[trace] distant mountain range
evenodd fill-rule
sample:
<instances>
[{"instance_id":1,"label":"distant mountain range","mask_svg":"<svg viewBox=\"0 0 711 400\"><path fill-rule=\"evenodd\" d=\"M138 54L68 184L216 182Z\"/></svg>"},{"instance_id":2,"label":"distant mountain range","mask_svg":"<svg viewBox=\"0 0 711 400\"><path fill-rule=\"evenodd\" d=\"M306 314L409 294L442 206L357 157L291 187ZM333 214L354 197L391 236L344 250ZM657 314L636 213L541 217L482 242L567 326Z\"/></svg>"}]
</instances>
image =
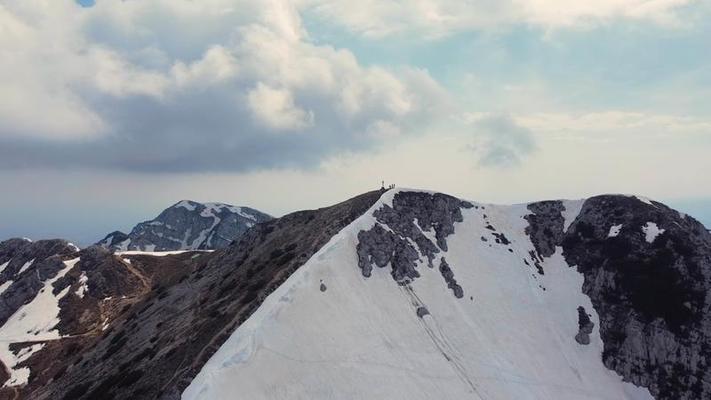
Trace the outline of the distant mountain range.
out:
<instances>
[{"instance_id":1,"label":"distant mountain range","mask_svg":"<svg viewBox=\"0 0 711 400\"><path fill-rule=\"evenodd\" d=\"M636 196L606 195L580 200L556 200L506 206L478 203L435 192L395 189L366 193L330 207L301 211L275 219L237 207L181 201L153 220L140 224L129 234L103 244L112 249L140 249L144 252L117 252L96 245L81 250L65 241L14 239L0 242L0 362L0 399L74 400L318 399L553 399L686 400L711 399L711 235L699 221L655 201ZM236 214L246 219L235 240L216 228ZM192 250L218 246L212 253ZM145 250L173 250L154 254Z\"/></svg>"},{"instance_id":2,"label":"distant mountain range","mask_svg":"<svg viewBox=\"0 0 711 400\"><path fill-rule=\"evenodd\" d=\"M144 251L205 250L224 248L254 225L272 219L270 215L248 207L240 207L219 203L201 203L188 200L182 200L161 212L155 219L139 223L128 234L118 231L112 232L96 244L104 248L121 251L133 250Z\"/></svg>"}]
</instances>

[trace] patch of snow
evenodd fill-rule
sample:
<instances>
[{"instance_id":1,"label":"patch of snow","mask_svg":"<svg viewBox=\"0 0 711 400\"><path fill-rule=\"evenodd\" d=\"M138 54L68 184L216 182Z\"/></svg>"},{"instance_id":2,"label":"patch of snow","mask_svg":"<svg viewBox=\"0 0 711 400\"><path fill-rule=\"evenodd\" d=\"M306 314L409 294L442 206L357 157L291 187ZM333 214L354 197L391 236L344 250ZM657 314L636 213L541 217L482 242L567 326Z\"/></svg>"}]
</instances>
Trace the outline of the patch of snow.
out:
<instances>
[{"instance_id":1,"label":"patch of snow","mask_svg":"<svg viewBox=\"0 0 711 400\"><path fill-rule=\"evenodd\" d=\"M640 201L651 206L652 206L656 207L649 198L642 196L635 195L634 197Z\"/></svg>"},{"instance_id":2,"label":"patch of snow","mask_svg":"<svg viewBox=\"0 0 711 400\"><path fill-rule=\"evenodd\" d=\"M617 237L620 233L623 226L622 224L618 225L615 225L611 226L611 227L608 234L608 238L615 237Z\"/></svg>"},{"instance_id":3,"label":"patch of snow","mask_svg":"<svg viewBox=\"0 0 711 400\"><path fill-rule=\"evenodd\" d=\"M0 360L7 366L10 377L4 386L14 386L26 384L30 374L29 367L15 368L22 360L9 349L10 344L19 342L55 340L61 338L58 331L53 328L59 323L59 300L68 293L68 287L63 290L55 296L52 292L54 283L68 273L80 259L75 259L64 262L65 267L52 278L45 281L44 286L32 300L18 309L5 323L0 329Z\"/></svg>"},{"instance_id":4,"label":"patch of snow","mask_svg":"<svg viewBox=\"0 0 711 400\"><path fill-rule=\"evenodd\" d=\"M107 317L104 321L102 325L102 326L101 330L104 331L109 327L109 318Z\"/></svg>"},{"instance_id":5,"label":"patch of snow","mask_svg":"<svg viewBox=\"0 0 711 400\"><path fill-rule=\"evenodd\" d=\"M8 280L1 285L0 286L0 295L11 286L14 281L10 280Z\"/></svg>"},{"instance_id":6,"label":"patch of snow","mask_svg":"<svg viewBox=\"0 0 711 400\"><path fill-rule=\"evenodd\" d=\"M0 266L0 273L2 273L6 268L12 260L11 258L10 260L9 260L1 265Z\"/></svg>"},{"instance_id":7,"label":"patch of snow","mask_svg":"<svg viewBox=\"0 0 711 400\"><path fill-rule=\"evenodd\" d=\"M562 213L564 220L564 232L567 232L568 229L578 216L579 215L585 201L586 200L563 200L563 204L565 209Z\"/></svg>"},{"instance_id":8,"label":"patch of snow","mask_svg":"<svg viewBox=\"0 0 711 400\"><path fill-rule=\"evenodd\" d=\"M68 244L69 248L70 247L75 251L77 252L80 251L80 248L74 244L70 242Z\"/></svg>"},{"instance_id":9,"label":"patch of snow","mask_svg":"<svg viewBox=\"0 0 711 400\"><path fill-rule=\"evenodd\" d=\"M32 259L24 264L16 274L16 276L18 276L20 275L26 270L34 263L35 259Z\"/></svg>"},{"instance_id":10,"label":"patch of snow","mask_svg":"<svg viewBox=\"0 0 711 400\"><path fill-rule=\"evenodd\" d=\"M183 200L179 202L174 206L176 208L181 207L185 208L189 211L193 211L196 209L196 205L192 202L187 200Z\"/></svg>"},{"instance_id":11,"label":"patch of snow","mask_svg":"<svg viewBox=\"0 0 711 400\"><path fill-rule=\"evenodd\" d=\"M645 235L645 240L649 243L653 243L657 236L665 232L665 229L660 229L654 222L648 222L641 228Z\"/></svg>"},{"instance_id":12,"label":"patch of snow","mask_svg":"<svg viewBox=\"0 0 711 400\"><path fill-rule=\"evenodd\" d=\"M511 246L492 246L477 239L488 232L477 209L462 210L464 222L455 224L455 233L447 238L449 250L443 253L466 296L455 299L438 270L419 264L420 277L404 287L392 280L389 268L374 268L370 278L363 277L357 263L358 232L374 226L373 210L391 202L396 190L390 190L366 213L337 234L271 294L257 310L218 349L182 394L182 399L229 399L238 393L245 398L318 399L570 399L653 399L647 390L622 381L621 377L603 365L601 355L603 346L599 334L599 320L589 298L582 293L583 276L565 262L561 249L541 263L547 274L541 276L523 264L519 256L535 249L525 233L527 221L521 218L529 213L526 206L486 206L488 221L511 240ZM589 346L579 345L574 338L578 330L577 307L584 306L595 325ZM425 307L430 314L418 318L417 307ZM328 281L328 292L319 291L320 281ZM567 207L569 220L577 215L572 207Z\"/></svg>"},{"instance_id":13,"label":"patch of snow","mask_svg":"<svg viewBox=\"0 0 711 400\"><path fill-rule=\"evenodd\" d=\"M85 272L83 270L82 272L79 279L79 283L80 285L75 292L75 293L78 297L83 298L86 292L88 292L88 288L87 281L88 283L88 278Z\"/></svg>"},{"instance_id":14,"label":"patch of snow","mask_svg":"<svg viewBox=\"0 0 711 400\"><path fill-rule=\"evenodd\" d=\"M127 251L131 241L131 239L130 238L120 242L117 246L117 250L120 251Z\"/></svg>"},{"instance_id":15,"label":"patch of snow","mask_svg":"<svg viewBox=\"0 0 711 400\"><path fill-rule=\"evenodd\" d=\"M33 242L30 238L24 237L21 239L28 242Z\"/></svg>"},{"instance_id":16,"label":"patch of snow","mask_svg":"<svg viewBox=\"0 0 711 400\"><path fill-rule=\"evenodd\" d=\"M215 211L219 212L219 210L223 209L227 209L232 213L240 215L242 217L256 222L257 218L253 215L247 212L243 207L239 207L221 203L203 203L207 210L211 210L214 214Z\"/></svg>"},{"instance_id":17,"label":"patch of snow","mask_svg":"<svg viewBox=\"0 0 711 400\"><path fill-rule=\"evenodd\" d=\"M196 249L207 239L207 235L221 222L220 218L216 216L213 216L214 219L212 225L208 228L200 232L197 238L193 241L191 245L186 248L192 249Z\"/></svg>"},{"instance_id":18,"label":"patch of snow","mask_svg":"<svg viewBox=\"0 0 711 400\"><path fill-rule=\"evenodd\" d=\"M215 250L176 250L174 251L161 251L157 252L153 251L128 251L116 252L116 254L121 256L128 255L145 255L154 256L158 257L184 253L189 252L204 252L209 253Z\"/></svg>"}]
</instances>

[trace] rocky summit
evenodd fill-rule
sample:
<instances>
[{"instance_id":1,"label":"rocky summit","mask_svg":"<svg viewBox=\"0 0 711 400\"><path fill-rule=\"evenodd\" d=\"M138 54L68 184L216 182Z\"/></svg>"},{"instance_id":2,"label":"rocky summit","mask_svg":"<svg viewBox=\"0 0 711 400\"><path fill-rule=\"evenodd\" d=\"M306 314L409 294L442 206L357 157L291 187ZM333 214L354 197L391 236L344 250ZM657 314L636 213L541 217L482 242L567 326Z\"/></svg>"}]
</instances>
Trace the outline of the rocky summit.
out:
<instances>
[{"instance_id":1,"label":"rocky summit","mask_svg":"<svg viewBox=\"0 0 711 400\"><path fill-rule=\"evenodd\" d=\"M219 203L200 203L188 200L182 200L160 213L155 219L137 224L128 235L119 231L112 232L96 244L104 248L121 251L163 251L186 250L209 250L227 247L230 243L256 224L273 218L269 215L248 207L240 207Z\"/></svg>"},{"instance_id":2,"label":"rocky summit","mask_svg":"<svg viewBox=\"0 0 711 400\"><path fill-rule=\"evenodd\" d=\"M416 190L393 189L369 192L330 207L296 212L277 219L264 218L214 252L200 252L200 245L170 253L110 251L98 245L81 250L64 241L10 240L0 243L0 360L5 365L0 398L15 399L475 399L711 399L711 235L701 223L660 203L641 197L609 194L576 201L557 200L507 206L479 203L443 194ZM154 227L177 224L213 208L181 202L162 213ZM127 241L140 247L144 235L110 236L107 247ZM216 243L215 226L198 241L181 239L180 243Z\"/></svg>"}]
</instances>

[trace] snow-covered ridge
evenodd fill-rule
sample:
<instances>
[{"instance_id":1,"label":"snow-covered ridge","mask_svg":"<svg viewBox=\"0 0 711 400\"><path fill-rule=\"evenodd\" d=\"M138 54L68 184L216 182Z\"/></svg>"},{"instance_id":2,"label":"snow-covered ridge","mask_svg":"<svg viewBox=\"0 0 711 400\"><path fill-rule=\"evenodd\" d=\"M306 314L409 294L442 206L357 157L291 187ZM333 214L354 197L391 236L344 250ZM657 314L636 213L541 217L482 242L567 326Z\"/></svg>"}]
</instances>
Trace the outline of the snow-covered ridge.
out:
<instances>
[{"instance_id":1,"label":"snow-covered ridge","mask_svg":"<svg viewBox=\"0 0 711 400\"><path fill-rule=\"evenodd\" d=\"M178 250L174 251L119 251L115 253L120 256L137 255L145 255L157 257L163 257L165 256L181 254L189 252L208 253L215 251L213 250Z\"/></svg>"},{"instance_id":2,"label":"snow-covered ridge","mask_svg":"<svg viewBox=\"0 0 711 400\"><path fill-rule=\"evenodd\" d=\"M237 393L246 398L275 399L515 399L651 399L649 392L626 382L602 364L599 319L589 298L582 293L583 276L565 262L559 247L552 256L534 261L536 248L526 233L528 205L498 206L473 202L461 209L462 221L454 223L454 233L446 237L447 249L437 246L433 268L428 267L427 251L409 238L403 238L418 252L417 278L398 282L391 275L390 265L374 268L366 278L358 265L359 234L379 226L386 232L396 232L376 218L376 210L393 206L395 195L414 191L397 189L386 191L371 209L338 233L266 299L209 360L182 395L183 399L226 399ZM586 345L579 343L579 308L583 308L593 324ZM576 218L583 205L582 201L564 203L562 218L566 230ZM452 295L446 277L451 272L465 295L459 297ZM432 230L419 232L435 245L437 241ZM539 261L545 274L538 274L532 263ZM415 221L416 229L422 230L421 221ZM445 258L449 271L441 266Z\"/></svg>"}]
</instances>

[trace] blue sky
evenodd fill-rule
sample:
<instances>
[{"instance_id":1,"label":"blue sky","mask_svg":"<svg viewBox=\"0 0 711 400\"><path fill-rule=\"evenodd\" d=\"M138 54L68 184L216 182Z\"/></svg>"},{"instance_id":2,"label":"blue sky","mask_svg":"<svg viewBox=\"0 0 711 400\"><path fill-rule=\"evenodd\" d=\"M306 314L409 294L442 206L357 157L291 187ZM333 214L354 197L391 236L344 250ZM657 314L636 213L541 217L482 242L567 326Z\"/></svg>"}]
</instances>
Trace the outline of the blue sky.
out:
<instances>
[{"instance_id":1,"label":"blue sky","mask_svg":"<svg viewBox=\"0 0 711 400\"><path fill-rule=\"evenodd\" d=\"M377 186L382 179L404 186L438 190L480 201L512 203L548 198L577 198L602 193L638 193L671 204L711 225L711 189L703 173L711 168L711 9L709 1L607 0L603 1L369 0L242 0L50 1L5 0L0 5L0 86L0 185L11 189L0 198L0 236L62 236L86 245L113 229L126 229L182 198L247 205L275 214L325 205Z\"/></svg>"}]
</instances>

